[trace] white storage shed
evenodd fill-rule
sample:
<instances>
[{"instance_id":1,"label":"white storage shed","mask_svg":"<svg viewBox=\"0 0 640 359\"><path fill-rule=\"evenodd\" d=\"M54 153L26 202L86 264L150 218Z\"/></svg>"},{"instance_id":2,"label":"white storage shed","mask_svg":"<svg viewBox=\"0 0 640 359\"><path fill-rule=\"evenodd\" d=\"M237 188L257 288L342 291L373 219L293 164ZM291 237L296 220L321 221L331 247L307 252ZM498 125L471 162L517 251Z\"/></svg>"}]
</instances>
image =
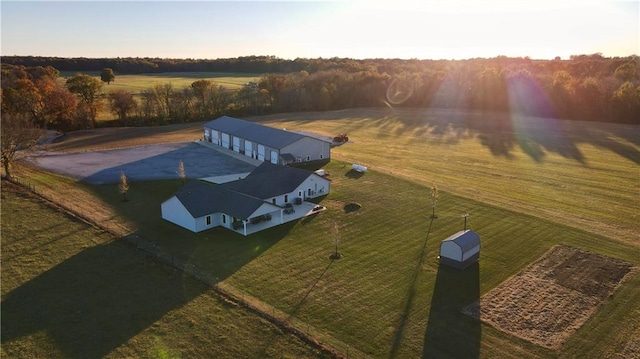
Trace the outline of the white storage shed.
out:
<instances>
[{"instance_id":1,"label":"white storage shed","mask_svg":"<svg viewBox=\"0 0 640 359\"><path fill-rule=\"evenodd\" d=\"M440 247L440 263L460 269L464 269L479 259L480 250L481 244L479 235L471 230L463 230L465 231L460 231L442 241Z\"/></svg>"}]
</instances>

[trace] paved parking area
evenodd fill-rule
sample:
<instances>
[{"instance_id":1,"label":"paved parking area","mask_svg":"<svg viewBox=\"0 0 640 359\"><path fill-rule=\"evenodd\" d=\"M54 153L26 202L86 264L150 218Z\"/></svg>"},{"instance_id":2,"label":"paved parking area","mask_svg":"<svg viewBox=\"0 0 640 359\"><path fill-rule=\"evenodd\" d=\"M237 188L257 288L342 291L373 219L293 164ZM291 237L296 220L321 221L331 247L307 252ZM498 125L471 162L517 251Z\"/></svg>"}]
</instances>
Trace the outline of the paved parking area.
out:
<instances>
[{"instance_id":1,"label":"paved parking area","mask_svg":"<svg viewBox=\"0 0 640 359\"><path fill-rule=\"evenodd\" d=\"M184 164L185 171L187 178L199 178L225 176L237 174L245 174L252 171L255 166L242 160L230 156L217 150L192 142L186 142L134 147L122 149L76 153L61 153L41 152L30 160L38 166L53 172L59 173L94 184L115 183L119 182L121 171L125 173L129 181L178 178L178 167L181 160Z\"/></svg>"}]
</instances>

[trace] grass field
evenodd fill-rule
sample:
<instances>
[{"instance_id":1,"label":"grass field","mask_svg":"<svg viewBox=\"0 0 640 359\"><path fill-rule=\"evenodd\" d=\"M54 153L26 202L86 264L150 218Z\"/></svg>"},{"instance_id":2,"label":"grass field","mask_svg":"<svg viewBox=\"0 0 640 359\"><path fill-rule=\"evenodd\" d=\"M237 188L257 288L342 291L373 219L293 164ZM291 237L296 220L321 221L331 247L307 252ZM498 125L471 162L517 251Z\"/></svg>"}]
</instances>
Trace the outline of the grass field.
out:
<instances>
[{"instance_id":1,"label":"grass field","mask_svg":"<svg viewBox=\"0 0 640 359\"><path fill-rule=\"evenodd\" d=\"M170 72L168 73L153 73L133 75L120 75L116 73L115 81L109 84L104 83L103 92L106 94L112 91L119 90L125 90L131 92L137 99L142 90L152 89L155 85L171 84L175 90L180 90L189 86L197 80L206 79L229 90L235 90L240 88L248 82L257 82L262 74L234 73L200 72ZM102 121L114 119L116 118L105 105L103 109L98 113L97 119ZM59 84L63 85L68 78L78 74L75 72L60 72ZM83 73L100 78L100 72L83 72Z\"/></svg>"},{"instance_id":2,"label":"grass field","mask_svg":"<svg viewBox=\"0 0 640 359\"><path fill-rule=\"evenodd\" d=\"M201 357L236 358L265 357L315 358L323 356L293 336L282 331L258 316L235 304L222 299L202 283L160 265L130 246L56 209L9 183L2 182L2 358L60 358L65 357L88 358L109 357L113 358L132 357L158 358Z\"/></svg>"},{"instance_id":3,"label":"grass field","mask_svg":"<svg viewBox=\"0 0 640 359\"><path fill-rule=\"evenodd\" d=\"M167 73L152 73L132 75L120 75L116 73L115 81L109 84L104 84L103 90L106 92L122 89L133 93L138 94L143 90L152 88L156 85L170 83L176 89L181 89L189 86L195 81L203 79L210 80L216 84L229 89L236 89L240 88L246 83L252 81L256 81L260 78L261 74L235 73L199 72L171 72ZM60 80L64 82L68 78L76 75L76 72L60 72ZM82 72L84 73L99 78L101 72Z\"/></svg>"},{"instance_id":4,"label":"grass field","mask_svg":"<svg viewBox=\"0 0 640 359\"><path fill-rule=\"evenodd\" d=\"M329 210L294 224L283 225L246 238L217 229L196 235L161 220L159 205L179 187L179 181L133 182L129 202L121 202L115 185L89 186L29 169L22 170L39 186L60 186L90 207L95 200L113 212L113 218L129 221L136 230L128 240L161 256L190 266L209 282L233 289L298 323L315 336L352 356L391 357L615 357L640 340L640 275L636 273L557 351L542 348L500 332L461 313L461 309L530 264L556 244L568 245L640 265L640 246L638 242L637 203L638 138L633 136L638 127L597 124L589 126L554 121L554 131L547 130L548 123L518 123L519 127L483 128L473 114L369 109L321 113L277 115L259 118L274 126L317 132L329 135L346 132L352 141L331 151L334 159L326 168L332 180L332 193L321 202ZM480 266L461 272L439 267L436 260L439 241L463 227L462 213L470 213L469 224L483 239ZM53 148L70 151L118 147L118 136L99 137L99 131L71 135ZM436 182L442 191L435 220L429 220L428 184ZM329 260L333 247L330 229L336 222L340 227L340 260ZM371 168L363 176L353 176L348 167L355 162ZM347 213L343 207L353 201L362 205L360 210ZM185 138L185 127L175 136ZM157 135L155 128L149 128L149 136ZM131 136L128 145L137 141ZM127 136L126 128L119 135Z\"/></svg>"}]
</instances>

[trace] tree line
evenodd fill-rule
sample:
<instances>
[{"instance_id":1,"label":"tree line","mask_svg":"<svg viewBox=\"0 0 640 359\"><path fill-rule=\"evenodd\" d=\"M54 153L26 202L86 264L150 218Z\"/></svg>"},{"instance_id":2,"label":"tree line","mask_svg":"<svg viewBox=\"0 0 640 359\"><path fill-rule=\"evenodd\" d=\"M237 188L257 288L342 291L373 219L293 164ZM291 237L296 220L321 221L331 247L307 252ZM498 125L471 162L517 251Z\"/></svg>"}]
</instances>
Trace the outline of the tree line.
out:
<instances>
[{"instance_id":1,"label":"tree line","mask_svg":"<svg viewBox=\"0 0 640 359\"><path fill-rule=\"evenodd\" d=\"M537 60L501 57L486 59L452 60L344 59L310 59L284 60L273 57L245 57L227 60L228 70L236 72L250 68L251 63L268 64L306 64L294 71L264 72L256 83L249 83L237 90L229 90L211 80L198 80L183 88L177 88L169 83L157 85L135 94L124 90L106 91L103 84L113 82L119 72L118 68L101 67L99 78L80 73L66 79L64 86L58 81L59 69L46 63L52 58L26 57L25 64L2 63L2 114L19 114L30 118L36 126L63 131L94 127L105 124L130 126L163 124L207 120L223 114L238 116L281 112L320 111L359 107L375 107L384 106L426 108L430 107L464 109L483 111L507 111L529 115L593 121L638 123L640 111L640 61L638 55L622 58L606 58L596 54L575 56L568 60ZM118 121L96 122L97 114L106 107ZM87 63L103 65L128 59L84 59ZM172 60L184 68L198 60ZM200 60L204 70L208 64L223 60ZM67 65L78 59L63 59ZM38 62L44 66L28 66ZM10 57L14 62L22 58Z\"/></svg>"}]
</instances>

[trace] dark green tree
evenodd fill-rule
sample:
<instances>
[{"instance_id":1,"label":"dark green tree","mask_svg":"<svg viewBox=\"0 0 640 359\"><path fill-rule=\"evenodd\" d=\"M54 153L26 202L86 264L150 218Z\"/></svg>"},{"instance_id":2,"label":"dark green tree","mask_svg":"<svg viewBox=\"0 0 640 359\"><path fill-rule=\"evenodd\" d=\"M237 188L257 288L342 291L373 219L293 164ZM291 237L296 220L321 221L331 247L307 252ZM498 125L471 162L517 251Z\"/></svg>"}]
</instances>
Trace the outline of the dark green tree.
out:
<instances>
[{"instance_id":1,"label":"dark green tree","mask_svg":"<svg viewBox=\"0 0 640 359\"><path fill-rule=\"evenodd\" d=\"M66 88L71 92L77 95L81 101L87 105L90 119L94 128L96 124L96 116L98 111L102 105L102 99L103 97L101 91L103 86L100 80L85 74L78 74L66 80Z\"/></svg>"},{"instance_id":2,"label":"dark green tree","mask_svg":"<svg viewBox=\"0 0 640 359\"><path fill-rule=\"evenodd\" d=\"M115 75L112 69L110 68L103 68L101 74L101 80L102 82L106 82L108 85L111 82L115 81Z\"/></svg>"}]
</instances>

